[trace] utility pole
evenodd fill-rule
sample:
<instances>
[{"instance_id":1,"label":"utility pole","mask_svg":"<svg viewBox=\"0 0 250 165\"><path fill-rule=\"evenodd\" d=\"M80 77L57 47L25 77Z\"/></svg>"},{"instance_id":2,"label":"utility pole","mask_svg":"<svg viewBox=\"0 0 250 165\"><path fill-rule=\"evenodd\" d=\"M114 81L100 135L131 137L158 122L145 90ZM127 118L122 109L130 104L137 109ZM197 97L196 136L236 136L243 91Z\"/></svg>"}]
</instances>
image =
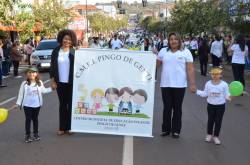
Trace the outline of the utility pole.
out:
<instances>
[{"instance_id":1,"label":"utility pole","mask_svg":"<svg viewBox=\"0 0 250 165\"><path fill-rule=\"evenodd\" d=\"M87 0L86 0L86 7L85 5L86 9L85 13L86 17L85 15L86 19L86 41L88 41L88 22L87 15L88 17L88 13L87 9L88 11L87 6L88 6L87 3L88 4Z\"/></svg>"}]
</instances>

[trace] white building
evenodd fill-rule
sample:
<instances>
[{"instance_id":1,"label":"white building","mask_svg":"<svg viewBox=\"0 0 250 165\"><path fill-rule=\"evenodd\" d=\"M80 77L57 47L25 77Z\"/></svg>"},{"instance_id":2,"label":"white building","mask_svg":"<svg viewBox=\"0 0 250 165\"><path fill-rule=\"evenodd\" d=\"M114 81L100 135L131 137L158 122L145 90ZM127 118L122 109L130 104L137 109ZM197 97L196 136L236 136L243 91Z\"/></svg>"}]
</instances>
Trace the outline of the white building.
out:
<instances>
[{"instance_id":1,"label":"white building","mask_svg":"<svg viewBox=\"0 0 250 165\"><path fill-rule=\"evenodd\" d=\"M103 12L108 13L109 16L115 19L116 17L117 11L115 6L109 3L97 3L95 6L99 9L105 11Z\"/></svg>"}]
</instances>

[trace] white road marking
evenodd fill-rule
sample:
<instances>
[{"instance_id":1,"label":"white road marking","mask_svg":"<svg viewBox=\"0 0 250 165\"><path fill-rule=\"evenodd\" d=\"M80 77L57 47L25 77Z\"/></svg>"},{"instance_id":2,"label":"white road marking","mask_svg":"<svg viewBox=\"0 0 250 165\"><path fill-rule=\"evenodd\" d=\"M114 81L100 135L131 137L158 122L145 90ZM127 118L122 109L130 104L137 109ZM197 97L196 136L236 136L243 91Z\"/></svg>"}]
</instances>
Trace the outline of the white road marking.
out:
<instances>
[{"instance_id":1,"label":"white road marking","mask_svg":"<svg viewBox=\"0 0 250 165\"><path fill-rule=\"evenodd\" d=\"M45 84L51 81L50 80L49 78L48 80L44 81L44 85Z\"/></svg>"},{"instance_id":2,"label":"white road marking","mask_svg":"<svg viewBox=\"0 0 250 165\"><path fill-rule=\"evenodd\" d=\"M1 106L8 103L9 102L15 99L16 99L16 97L12 97L0 103L0 107Z\"/></svg>"},{"instance_id":3,"label":"white road marking","mask_svg":"<svg viewBox=\"0 0 250 165\"><path fill-rule=\"evenodd\" d=\"M123 150L123 154L122 165L133 165L133 136L124 136Z\"/></svg>"},{"instance_id":4,"label":"white road marking","mask_svg":"<svg viewBox=\"0 0 250 165\"><path fill-rule=\"evenodd\" d=\"M4 106L3 105L8 103L11 102L11 101L16 99L18 97L16 96L14 97L12 97L2 102L0 102L0 106ZM44 84L48 84L46 83L50 82L50 79L49 79L45 81L44 80Z\"/></svg>"}]
</instances>

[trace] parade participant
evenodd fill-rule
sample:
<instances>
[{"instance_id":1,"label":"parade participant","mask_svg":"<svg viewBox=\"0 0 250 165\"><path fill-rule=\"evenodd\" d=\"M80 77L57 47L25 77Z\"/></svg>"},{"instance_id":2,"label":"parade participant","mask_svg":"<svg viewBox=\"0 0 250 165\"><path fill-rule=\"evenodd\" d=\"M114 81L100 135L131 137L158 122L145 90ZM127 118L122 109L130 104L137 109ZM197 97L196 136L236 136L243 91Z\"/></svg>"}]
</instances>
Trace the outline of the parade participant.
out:
<instances>
[{"instance_id":1,"label":"parade participant","mask_svg":"<svg viewBox=\"0 0 250 165\"><path fill-rule=\"evenodd\" d=\"M218 67L220 66L220 62L222 57L223 47L223 45L221 41L219 36L217 34L215 37L215 41L212 42L211 49L210 51L212 60L213 67Z\"/></svg>"},{"instance_id":2,"label":"parade participant","mask_svg":"<svg viewBox=\"0 0 250 165\"><path fill-rule=\"evenodd\" d=\"M164 38L163 34L160 33L159 36L159 40L157 44L156 48L158 52L163 48L167 46L165 45L164 44Z\"/></svg>"},{"instance_id":3,"label":"parade participant","mask_svg":"<svg viewBox=\"0 0 250 165\"><path fill-rule=\"evenodd\" d=\"M212 138L216 145L220 145L222 143L221 142L218 137L219 137L220 129L221 129L222 121L225 110L225 106L226 100L227 100L231 101L231 97L229 93L229 89L228 85L225 81L221 80L222 76L222 70L219 68L213 68L211 71L211 76L212 80L210 80L206 83L204 91L198 90L197 90L196 94L202 97L207 97L207 104L208 102L207 109L208 116L207 129L207 134L205 140L207 142L211 142Z\"/></svg>"},{"instance_id":4,"label":"parade participant","mask_svg":"<svg viewBox=\"0 0 250 165\"><path fill-rule=\"evenodd\" d=\"M23 56L20 51L19 44L19 42L17 41L12 45L11 54L11 58L13 63L14 71L14 77L16 78L20 78L22 77L18 75L19 73L18 74L19 65L23 57Z\"/></svg>"},{"instance_id":5,"label":"parade participant","mask_svg":"<svg viewBox=\"0 0 250 165\"><path fill-rule=\"evenodd\" d=\"M57 40L60 45L53 50L52 55L50 72L51 84L52 88L57 88L57 92L59 100L59 129L57 133L58 135L69 134L73 134L70 132L71 128L71 114L73 86L73 75L74 61L75 51L74 47L78 46L77 45L77 41L76 34L71 30L62 30L58 33Z\"/></svg>"},{"instance_id":6,"label":"parade participant","mask_svg":"<svg viewBox=\"0 0 250 165\"><path fill-rule=\"evenodd\" d=\"M168 48L164 48L159 52L157 56L158 60L157 63L162 65L161 82L160 84L162 92L162 97L164 108L163 113L162 136L166 136L172 133L173 138L179 138L181 130L182 120L182 105L184 97L186 86L187 88L187 76L188 74L190 84L190 88L191 92L195 92L196 90L194 71L193 60L191 52L187 49L183 48L181 37L176 33L170 33L168 39Z\"/></svg>"},{"instance_id":7,"label":"parade participant","mask_svg":"<svg viewBox=\"0 0 250 165\"><path fill-rule=\"evenodd\" d=\"M93 42L90 46L90 48L101 48L101 46L100 46L98 37L93 37Z\"/></svg>"},{"instance_id":8,"label":"parade participant","mask_svg":"<svg viewBox=\"0 0 250 165\"><path fill-rule=\"evenodd\" d=\"M150 43L148 38L144 38L144 41L141 47L141 51L147 51L151 50L151 48Z\"/></svg>"},{"instance_id":9,"label":"parade participant","mask_svg":"<svg viewBox=\"0 0 250 165\"><path fill-rule=\"evenodd\" d=\"M245 88L245 83L244 72L245 68L246 58L248 55L248 46L247 46L243 35L237 35L235 39L235 44L233 44L228 50L230 55L231 53L232 55L232 69L235 82L236 81L240 81L243 85Z\"/></svg>"},{"instance_id":10,"label":"parade participant","mask_svg":"<svg viewBox=\"0 0 250 165\"><path fill-rule=\"evenodd\" d=\"M111 41L111 48L114 49L119 49L123 47L123 44L121 40L117 38L117 34L115 34L113 39Z\"/></svg>"},{"instance_id":11,"label":"parade participant","mask_svg":"<svg viewBox=\"0 0 250 165\"><path fill-rule=\"evenodd\" d=\"M190 50L190 41L189 37L186 37L183 43L185 48Z\"/></svg>"},{"instance_id":12,"label":"parade participant","mask_svg":"<svg viewBox=\"0 0 250 165\"><path fill-rule=\"evenodd\" d=\"M198 42L195 37L193 37L190 43L190 50L192 54L194 61L196 57L196 52L198 49Z\"/></svg>"},{"instance_id":13,"label":"parade participant","mask_svg":"<svg viewBox=\"0 0 250 165\"><path fill-rule=\"evenodd\" d=\"M208 55L209 53L209 47L207 43L207 40L205 39L201 39L201 44L199 45L198 52L199 56L200 66L201 75L206 76L207 72Z\"/></svg>"},{"instance_id":14,"label":"parade participant","mask_svg":"<svg viewBox=\"0 0 250 165\"><path fill-rule=\"evenodd\" d=\"M45 88L42 81L41 81L38 73L38 69L32 66L27 69L26 74L26 81L23 81L20 88L17 101L16 104L22 108L24 109L25 117L25 128L26 132L25 141L27 143L34 141L38 141L40 140L40 136L38 134L38 117L40 109L43 103L42 94L51 92L53 90L50 88ZM33 132L34 136L32 139L30 135L31 133L30 129L31 125L31 120L33 123Z\"/></svg>"}]
</instances>

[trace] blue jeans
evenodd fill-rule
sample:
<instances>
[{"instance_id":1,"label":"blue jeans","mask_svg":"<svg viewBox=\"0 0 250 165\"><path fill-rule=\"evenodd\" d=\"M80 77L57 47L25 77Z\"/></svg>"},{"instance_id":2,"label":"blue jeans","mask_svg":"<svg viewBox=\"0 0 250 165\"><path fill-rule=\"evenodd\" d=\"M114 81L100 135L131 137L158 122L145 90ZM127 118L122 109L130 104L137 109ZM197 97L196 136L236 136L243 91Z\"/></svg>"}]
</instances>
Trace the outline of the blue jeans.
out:
<instances>
[{"instance_id":1,"label":"blue jeans","mask_svg":"<svg viewBox=\"0 0 250 165\"><path fill-rule=\"evenodd\" d=\"M2 62L2 74L3 76L7 76L9 72L9 69L10 61L6 61L8 60Z\"/></svg>"},{"instance_id":2,"label":"blue jeans","mask_svg":"<svg viewBox=\"0 0 250 165\"><path fill-rule=\"evenodd\" d=\"M0 85L2 85L2 61L0 61Z\"/></svg>"}]
</instances>

